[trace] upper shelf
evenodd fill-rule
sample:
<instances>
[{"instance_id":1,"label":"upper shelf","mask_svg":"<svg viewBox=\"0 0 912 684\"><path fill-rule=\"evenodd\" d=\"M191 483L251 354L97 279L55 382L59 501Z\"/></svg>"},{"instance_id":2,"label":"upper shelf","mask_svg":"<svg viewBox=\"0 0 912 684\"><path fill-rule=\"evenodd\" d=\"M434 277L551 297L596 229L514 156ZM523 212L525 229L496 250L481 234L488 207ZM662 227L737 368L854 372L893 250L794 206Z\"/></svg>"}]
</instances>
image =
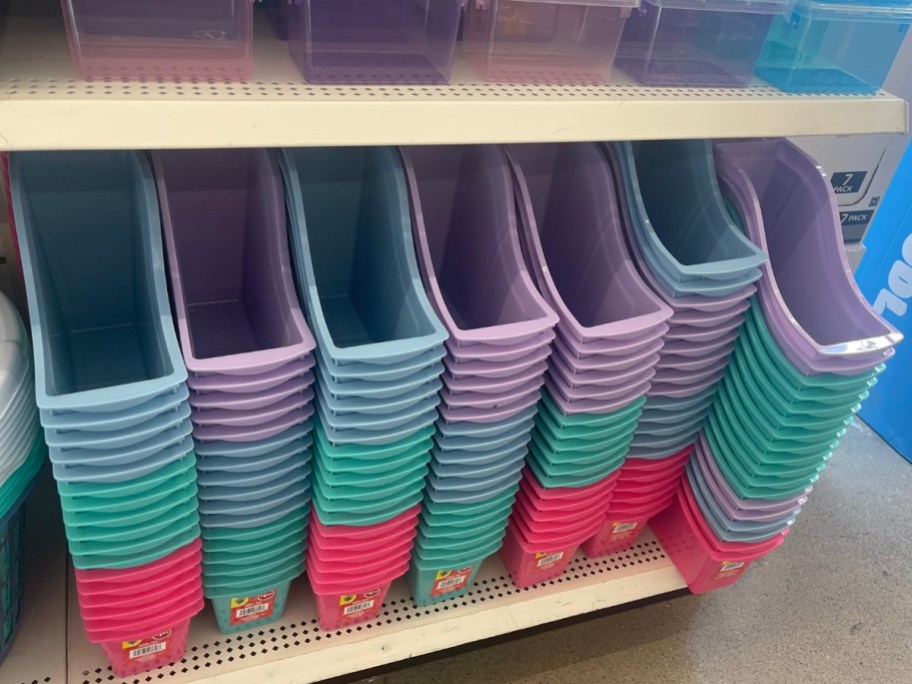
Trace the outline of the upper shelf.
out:
<instances>
[{"instance_id":1,"label":"upper shelf","mask_svg":"<svg viewBox=\"0 0 912 684\"><path fill-rule=\"evenodd\" d=\"M468 143L683 138L718 138L907 132L909 111L904 100L883 92L873 97L788 95L762 84L745 89L653 88L638 86L618 71L613 83L604 87L498 85L481 82L464 62L457 59L451 86L318 86L305 84L287 54L287 46L273 37L263 21L256 26L254 81L245 84L84 82L75 77L69 58L62 19L57 12L19 12L33 3L15 1L8 17L0 17L0 150L53 149L118 149Z\"/></svg>"}]
</instances>

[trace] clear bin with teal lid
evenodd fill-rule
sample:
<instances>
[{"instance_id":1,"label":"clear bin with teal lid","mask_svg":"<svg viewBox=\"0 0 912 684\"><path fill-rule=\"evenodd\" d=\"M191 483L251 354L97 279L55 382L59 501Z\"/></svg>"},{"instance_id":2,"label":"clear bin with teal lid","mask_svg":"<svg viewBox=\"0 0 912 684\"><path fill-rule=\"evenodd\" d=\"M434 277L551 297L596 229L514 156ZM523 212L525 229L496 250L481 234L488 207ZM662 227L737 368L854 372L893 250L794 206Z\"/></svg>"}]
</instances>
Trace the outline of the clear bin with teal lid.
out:
<instances>
[{"instance_id":1,"label":"clear bin with teal lid","mask_svg":"<svg viewBox=\"0 0 912 684\"><path fill-rule=\"evenodd\" d=\"M881 88L912 23L912 0L875 0L867 2L847 2L843 0L796 0L790 14L776 19L771 28L758 63L757 75L787 93L873 94Z\"/></svg>"},{"instance_id":2,"label":"clear bin with teal lid","mask_svg":"<svg viewBox=\"0 0 912 684\"><path fill-rule=\"evenodd\" d=\"M628 18L615 63L641 83L659 86L741 87L749 84L773 18L785 12L788 0L642 0L640 7Z\"/></svg>"}]
</instances>

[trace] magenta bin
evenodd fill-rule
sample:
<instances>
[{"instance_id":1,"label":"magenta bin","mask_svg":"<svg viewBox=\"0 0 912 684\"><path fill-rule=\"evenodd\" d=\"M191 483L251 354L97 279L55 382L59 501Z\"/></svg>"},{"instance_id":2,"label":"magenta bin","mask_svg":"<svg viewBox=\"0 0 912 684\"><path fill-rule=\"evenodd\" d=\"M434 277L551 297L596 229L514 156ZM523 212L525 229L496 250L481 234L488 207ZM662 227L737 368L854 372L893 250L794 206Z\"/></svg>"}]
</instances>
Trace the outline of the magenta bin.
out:
<instances>
[{"instance_id":1,"label":"magenta bin","mask_svg":"<svg viewBox=\"0 0 912 684\"><path fill-rule=\"evenodd\" d=\"M639 9L634 11L626 23L616 63L641 83L658 86L743 87L749 84L773 18L786 10L787 0L642 0Z\"/></svg>"},{"instance_id":2,"label":"magenta bin","mask_svg":"<svg viewBox=\"0 0 912 684\"><path fill-rule=\"evenodd\" d=\"M461 0L291 0L288 21L289 50L305 79L313 83L364 84L440 84L449 82L451 72L460 13Z\"/></svg>"},{"instance_id":3,"label":"magenta bin","mask_svg":"<svg viewBox=\"0 0 912 684\"><path fill-rule=\"evenodd\" d=\"M88 80L185 80L211 82L244 81L250 79L252 64L252 18L253 0L159 0L61 0L68 32L72 60L80 76Z\"/></svg>"},{"instance_id":4,"label":"magenta bin","mask_svg":"<svg viewBox=\"0 0 912 684\"><path fill-rule=\"evenodd\" d=\"M738 580L753 562L781 545L788 530L768 541L756 543L734 542L721 542L712 535L689 490L689 484L683 481L670 507L653 519L651 526L659 541L687 583L692 593L701 593L731 585Z\"/></svg>"},{"instance_id":5,"label":"magenta bin","mask_svg":"<svg viewBox=\"0 0 912 684\"><path fill-rule=\"evenodd\" d=\"M188 619L149 633L131 633L128 638L106 641L101 644L112 668L117 677L127 678L156 668L174 663L183 658L189 631L190 620ZM198 608L202 608L201 600Z\"/></svg>"},{"instance_id":6,"label":"magenta bin","mask_svg":"<svg viewBox=\"0 0 912 684\"><path fill-rule=\"evenodd\" d=\"M610 78L616 52L626 20L639 0L585 0L577 2L562 0L529 2L512 0L469 0L462 40L463 54L484 80L496 82L602 84Z\"/></svg>"}]
</instances>

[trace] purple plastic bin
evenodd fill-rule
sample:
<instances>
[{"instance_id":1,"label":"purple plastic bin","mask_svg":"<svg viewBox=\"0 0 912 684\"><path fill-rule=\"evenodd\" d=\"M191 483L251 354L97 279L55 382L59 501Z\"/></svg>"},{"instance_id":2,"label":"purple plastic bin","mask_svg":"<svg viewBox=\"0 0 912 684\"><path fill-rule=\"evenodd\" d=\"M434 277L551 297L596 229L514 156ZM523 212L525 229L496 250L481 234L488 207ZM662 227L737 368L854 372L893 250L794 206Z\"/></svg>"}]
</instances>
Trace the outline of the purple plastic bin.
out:
<instances>
[{"instance_id":1,"label":"purple plastic bin","mask_svg":"<svg viewBox=\"0 0 912 684\"><path fill-rule=\"evenodd\" d=\"M570 352L570 356L577 358L596 356L603 356L618 359L646 353L651 353L660 348L668 329L668 325L663 325L654 329L639 339L626 341L600 340L582 344L568 336L559 325L556 329L557 334L555 343L559 342Z\"/></svg>"},{"instance_id":2,"label":"purple plastic bin","mask_svg":"<svg viewBox=\"0 0 912 684\"><path fill-rule=\"evenodd\" d=\"M449 374L455 378L476 377L482 378L501 379L513 378L547 360L551 352L550 347L544 347L521 359L502 363L483 361L460 361L454 357L448 355L444 360L444 365Z\"/></svg>"},{"instance_id":3,"label":"purple plastic bin","mask_svg":"<svg viewBox=\"0 0 912 684\"><path fill-rule=\"evenodd\" d=\"M448 389L452 392L458 394L464 392L493 393L499 393L511 390L519 387L532 379L541 378L547 368L546 362L541 362L518 374L507 378L487 378L479 376L469 376L457 377L447 371L441 376Z\"/></svg>"},{"instance_id":4,"label":"purple plastic bin","mask_svg":"<svg viewBox=\"0 0 912 684\"><path fill-rule=\"evenodd\" d=\"M216 374L201 376L191 374L188 378L188 387L197 392L219 392L245 394L254 394L270 390L292 379L312 375L314 363L312 356L304 360L291 363L266 373L254 375L232 375Z\"/></svg>"},{"instance_id":5,"label":"purple plastic bin","mask_svg":"<svg viewBox=\"0 0 912 684\"><path fill-rule=\"evenodd\" d=\"M749 84L773 17L785 11L786 0L642 0L639 9L634 11L627 22L617 57L617 64L640 82L649 85L716 87L745 86Z\"/></svg>"},{"instance_id":6,"label":"purple plastic bin","mask_svg":"<svg viewBox=\"0 0 912 684\"><path fill-rule=\"evenodd\" d=\"M246 393L236 393L216 391L204 392L193 392L189 399L191 407L201 409L213 409L217 408L242 411L253 410L264 407L302 392L307 389L313 384L314 378L313 374L308 372L262 392Z\"/></svg>"},{"instance_id":7,"label":"purple plastic bin","mask_svg":"<svg viewBox=\"0 0 912 684\"><path fill-rule=\"evenodd\" d=\"M440 84L449 82L459 21L461 0L292 0L288 21L289 50L305 79L313 83L370 84Z\"/></svg>"},{"instance_id":8,"label":"purple plastic bin","mask_svg":"<svg viewBox=\"0 0 912 684\"><path fill-rule=\"evenodd\" d=\"M639 339L665 324L673 312L648 287L639 276L625 248L611 170L599 147L593 143L514 145L507 147L519 212L522 247L530 270L545 298L560 316L559 326L571 338L583 343L595 341Z\"/></svg>"},{"instance_id":9,"label":"purple plastic bin","mask_svg":"<svg viewBox=\"0 0 912 684\"><path fill-rule=\"evenodd\" d=\"M454 146L400 147L405 166L413 216L413 227L423 282L435 309L450 333L451 345L520 343L554 327L559 319L537 291L525 267L518 238L512 183L507 162L502 150L494 145Z\"/></svg>"},{"instance_id":10,"label":"purple plastic bin","mask_svg":"<svg viewBox=\"0 0 912 684\"><path fill-rule=\"evenodd\" d=\"M190 373L214 373L245 376L265 374L306 358L316 346L298 304L289 259L282 185L278 166L267 150L217 150L159 151L152 153L160 199L178 330L185 362Z\"/></svg>"},{"instance_id":11,"label":"purple plastic bin","mask_svg":"<svg viewBox=\"0 0 912 684\"><path fill-rule=\"evenodd\" d=\"M87 79L140 80L245 81L250 78L252 65L252 0L61 0L67 27L72 60L81 77Z\"/></svg>"},{"instance_id":12,"label":"purple plastic bin","mask_svg":"<svg viewBox=\"0 0 912 684\"><path fill-rule=\"evenodd\" d=\"M648 364L652 362L650 357L656 354L663 348L664 340L660 339L653 342L641 350L636 351L624 356L618 356L598 354L582 354L577 350L571 348L559 337L553 344L552 358L559 356L562 363L571 367L578 372L585 372L591 370L599 370L606 371L626 369L632 366L638 366L644 363Z\"/></svg>"},{"instance_id":13,"label":"purple plastic bin","mask_svg":"<svg viewBox=\"0 0 912 684\"><path fill-rule=\"evenodd\" d=\"M533 2L510 0L469 0L462 40L463 54L485 80L496 82L604 84L609 78L625 21L639 0L585 0L581 2L562 0L540 0Z\"/></svg>"},{"instance_id":14,"label":"purple plastic bin","mask_svg":"<svg viewBox=\"0 0 912 684\"><path fill-rule=\"evenodd\" d=\"M552 329L536 336L515 344L488 344L484 343L459 345L446 342L447 350L453 357L465 361L478 360L492 362L508 362L520 359L549 345L555 337L555 333Z\"/></svg>"},{"instance_id":15,"label":"purple plastic bin","mask_svg":"<svg viewBox=\"0 0 912 684\"><path fill-rule=\"evenodd\" d=\"M875 313L859 291L846 258L835 195L824 172L809 156L785 139L719 144L715 148L718 172L725 193L737 207L748 235L771 257L763 267L759 298L765 319L779 347L803 375L830 373L849 375L865 373L889 358L903 335Z\"/></svg>"},{"instance_id":16,"label":"purple plastic bin","mask_svg":"<svg viewBox=\"0 0 912 684\"><path fill-rule=\"evenodd\" d=\"M256 442L268 439L295 426L305 423L314 415L314 405L310 403L305 406L285 414L278 418L267 423L255 426L249 426L233 427L220 425L210 426L193 426L193 439L203 442L217 441L226 442Z\"/></svg>"}]
</instances>

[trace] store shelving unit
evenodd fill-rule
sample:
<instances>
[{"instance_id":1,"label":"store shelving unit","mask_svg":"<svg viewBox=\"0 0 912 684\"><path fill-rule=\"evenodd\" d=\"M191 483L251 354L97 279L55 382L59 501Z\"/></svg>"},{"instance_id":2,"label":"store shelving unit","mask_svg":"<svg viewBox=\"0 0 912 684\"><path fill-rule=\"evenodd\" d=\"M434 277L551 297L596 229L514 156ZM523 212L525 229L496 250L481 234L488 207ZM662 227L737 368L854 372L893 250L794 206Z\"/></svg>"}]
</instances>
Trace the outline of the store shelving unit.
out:
<instances>
[{"instance_id":1,"label":"store shelving unit","mask_svg":"<svg viewBox=\"0 0 912 684\"><path fill-rule=\"evenodd\" d=\"M494 85L481 82L464 62L458 59L451 86L332 87L304 85L284 43L273 38L265 21L257 24L254 45L254 80L247 84L82 82L76 79L70 63L62 20L43 0L12 0L6 21L0 23L0 150L57 149L119 149L466 143L773 136L905 132L909 121L906 102L887 93L866 97L787 95L763 84L745 89L654 88L635 85L619 70L611 86L598 87Z\"/></svg>"},{"instance_id":2,"label":"store shelving unit","mask_svg":"<svg viewBox=\"0 0 912 684\"><path fill-rule=\"evenodd\" d=\"M480 82L465 63L457 62L453 85L434 87L322 87L303 84L282 43L274 39L262 21L256 27L254 80L248 84L86 83L73 76L57 0L11 0L5 16L0 2L0 150L193 148L243 146L361 145L781 136L908 132L908 105L886 92L873 97L791 96L760 84L743 90L640 87L619 72L611 85L602 87L493 85ZM415 608L402 581L396 584L378 621L340 632L321 632L305 586L294 589L283 620L266 628L229 637L220 635L210 613L195 619L185 659L174 666L123 681L133 684L184 682L302 684L359 671L684 589L684 582L648 531L631 551L594 561L578 555L565 577L532 589L517 590L496 557L484 565L475 588L465 597L426 608ZM46 477L31 502L28 589L20 635L0 672L1 684L106 684L116 682L99 647L86 643L72 591L68 592L67 563L53 486Z\"/></svg>"}]
</instances>

